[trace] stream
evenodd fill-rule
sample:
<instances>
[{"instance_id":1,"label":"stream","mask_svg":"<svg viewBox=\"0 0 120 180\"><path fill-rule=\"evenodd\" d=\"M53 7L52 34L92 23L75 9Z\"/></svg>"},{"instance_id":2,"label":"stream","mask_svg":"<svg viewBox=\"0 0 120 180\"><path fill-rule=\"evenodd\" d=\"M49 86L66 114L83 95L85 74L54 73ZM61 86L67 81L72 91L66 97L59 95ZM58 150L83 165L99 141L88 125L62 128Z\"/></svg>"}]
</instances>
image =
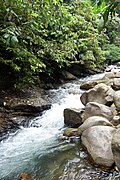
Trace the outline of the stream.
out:
<instances>
[{"instance_id":1,"label":"stream","mask_svg":"<svg viewBox=\"0 0 120 180\"><path fill-rule=\"evenodd\" d=\"M82 78L76 81L72 81L63 85L57 89L51 90L48 91L48 97L51 99L52 105L51 109L44 112L42 116L38 116L33 118L28 128L23 128L23 127L14 133L9 134L8 138L0 142L0 180L17 180L20 173L24 172L28 172L37 180L96 180L98 179L103 180L107 180L120 179L120 174L115 171L106 171L94 166L90 163L89 158L82 146L79 139L60 141L59 137L63 132L66 128L64 124L63 111L66 108L82 108L83 106L80 100L80 95L84 92L80 88L80 83L84 81L102 78L104 74L100 74Z\"/></svg>"}]
</instances>

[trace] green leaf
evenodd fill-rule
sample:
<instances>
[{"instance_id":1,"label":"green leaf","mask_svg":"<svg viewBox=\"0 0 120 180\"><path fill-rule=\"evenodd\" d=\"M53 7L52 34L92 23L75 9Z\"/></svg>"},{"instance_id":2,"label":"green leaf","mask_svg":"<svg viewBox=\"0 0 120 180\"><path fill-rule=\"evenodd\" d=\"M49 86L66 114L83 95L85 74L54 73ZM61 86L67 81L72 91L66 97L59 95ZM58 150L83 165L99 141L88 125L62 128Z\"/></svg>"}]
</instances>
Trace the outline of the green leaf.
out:
<instances>
[{"instance_id":1,"label":"green leaf","mask_svg":"<svg viewBox=\"0 0 120 180\"><path fill-rule=\"evenodd\" d=\"M14 46L19 42L17 38L18 37L14 35L14 36L11 37L11 41L10 42L12 46Z\"/></svg>"}]
</instances>

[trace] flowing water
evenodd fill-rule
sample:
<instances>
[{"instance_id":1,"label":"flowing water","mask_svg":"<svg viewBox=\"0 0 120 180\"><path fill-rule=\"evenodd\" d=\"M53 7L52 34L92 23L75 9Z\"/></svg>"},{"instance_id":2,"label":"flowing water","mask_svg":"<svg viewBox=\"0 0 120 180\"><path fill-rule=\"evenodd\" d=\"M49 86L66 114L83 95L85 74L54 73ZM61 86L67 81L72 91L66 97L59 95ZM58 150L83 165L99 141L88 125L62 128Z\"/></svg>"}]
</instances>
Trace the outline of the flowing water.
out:
<instances>
[{"instance_id":1,"label":"flowing water","mask_svg":"<svg viewBox=\"0 0 120 180\"><path fill-rule=\"evenodd\" d=\"M15 133L9 134L9 138L0 142L0 180L17 180L18 175L22 172L27 172L31 173L33 177L37 180L86 180L93 179L91 180L104 179L108 180L116 179L120 179L120 174L116 172L103 171L98 168L93 166L90 162L87 154L83 149L80 142L77 138L73 141L72 140L60 141L59 137L63 132L66 127L64 126L63 111L66 108L72 107L73 108L82 108L83 106L80 100L80 96L83 92L80 88L80 82L92 79L97 79L103 77L103 74L92 76L65 84L57 89L51 90L48 93L48 95L51 99L52 105L51 109L46 111L42 116L37 117L32 120L28 128L22 128Z\"/></svg>"}]
</instances>

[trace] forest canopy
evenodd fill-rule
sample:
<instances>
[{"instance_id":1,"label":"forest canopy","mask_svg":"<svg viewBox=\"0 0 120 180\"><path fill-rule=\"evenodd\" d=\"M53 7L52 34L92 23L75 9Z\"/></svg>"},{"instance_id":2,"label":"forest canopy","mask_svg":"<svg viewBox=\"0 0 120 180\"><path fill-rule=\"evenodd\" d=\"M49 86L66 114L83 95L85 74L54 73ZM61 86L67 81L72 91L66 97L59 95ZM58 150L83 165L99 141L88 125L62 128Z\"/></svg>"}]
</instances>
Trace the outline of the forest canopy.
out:
<instances>
[{"instance_id":1,"label":"forest canopy","mask_svg":"<svg viewBox=\"0 0 120 180\"><path fill-rule=\"evenodd\" d=\"M116 4L111 6L112 1L102 1L102 3L98 3L98 1L82 0L38 0L1 0L0 7L0 67L9 69L9 71L17 78L16 84L23 84L28 83L33 84L39 81L40 74L43 74L46 79L53 77L57 72L61 72L61 70L71 67L73 64L86 65L93 68L101 67L108 57L109 60L110 54L108 46L110 44L114 44L114 50L117 46L120 57L119 43L111 42L111 37L114 34L114 39L118 36L119 28L119 23L118 19L113 21L115 23L111 26L110 21L107 28L106 24L109 19L109 15L114 14L116 10L119 11L119 1L115 1ZM110 27L112 27L113 34L110 34ZM103 21L101 26L101 16L103 15ZM114 29L118 27L117 31ZM99 29L100 25L102 28ZM106 25L106 30L104 29Z\"/></svg>"}]
</instances>

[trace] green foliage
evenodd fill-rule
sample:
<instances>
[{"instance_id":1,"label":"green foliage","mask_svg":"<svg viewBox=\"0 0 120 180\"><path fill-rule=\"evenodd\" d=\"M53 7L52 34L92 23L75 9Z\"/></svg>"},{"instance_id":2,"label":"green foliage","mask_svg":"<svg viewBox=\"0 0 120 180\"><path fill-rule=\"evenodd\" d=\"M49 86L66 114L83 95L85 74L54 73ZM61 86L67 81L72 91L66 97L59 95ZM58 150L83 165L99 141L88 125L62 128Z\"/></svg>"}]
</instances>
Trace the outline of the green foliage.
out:
<instances>
[{"instance_id":1,"label":"green foliage","mask_svg":"<svg viewBox=\"0 0 120 180\"><path fill-rule=\"evenodd\" d=\"M103 47L104 49L107 53L106 54L106 58L108 61L109 62L113 63L119 61L120 61L120 47L119 47L114 44L109 44L107 45L106 45Z\"/></svg>"},{"instance_id":2,"label":"green foliage","mask_svg":"<svg viewBox=\"0 0 120 180\"><path fill-rule=\"evenodd\" d=\"M104 43L105 45L104 44L103 49L107 52L106 54L106 58L108 62L113 63L117 61L120 61L120 19L118 17L114 17L112 21L108 21L108 22L106 26L106 32L109 38L110 42L108 43Z\"/></svg>"},{"instance_id":3,"label":"green foliage","mask_svg":"<svg viewBox=\"0 0 120 180\"><path fill-rule=\"evenodd\" d=\"M105 54L100 43L100 39L101 35L98 31L97 28L99 21L96 20L98 16L94 13L90 3L90 1L85 1L79 0L71 1L67 4L61 0L34 0L36 1L28 0L23 1L19 0L2 0L0 7L0 63L5 64L11 68L13 73L16 75L20 83L34 83L39 80L39 74L46 74L45 78L46 77L52 76L63 68L69 67L73 64L86 64L93 67L100 66L105 60Z\"/></svg>"},{"instance_id":4,"label":"green foliage","mask_svg":"<svg viewBox=\"0 0 120 180\"><path fill-rule=\"evenodd\" d=\"M103 30L103 29L108 21L110 16L111 20L115 15L116 12L119 13L120 7L120 0L115 0L117 1L111 0L99 0L94 2L95 3L93 7L93 9L95 13L99 13L102 14L101 19L101 20L98 27L99 31Z\"/></svg>"}]
</instances>

